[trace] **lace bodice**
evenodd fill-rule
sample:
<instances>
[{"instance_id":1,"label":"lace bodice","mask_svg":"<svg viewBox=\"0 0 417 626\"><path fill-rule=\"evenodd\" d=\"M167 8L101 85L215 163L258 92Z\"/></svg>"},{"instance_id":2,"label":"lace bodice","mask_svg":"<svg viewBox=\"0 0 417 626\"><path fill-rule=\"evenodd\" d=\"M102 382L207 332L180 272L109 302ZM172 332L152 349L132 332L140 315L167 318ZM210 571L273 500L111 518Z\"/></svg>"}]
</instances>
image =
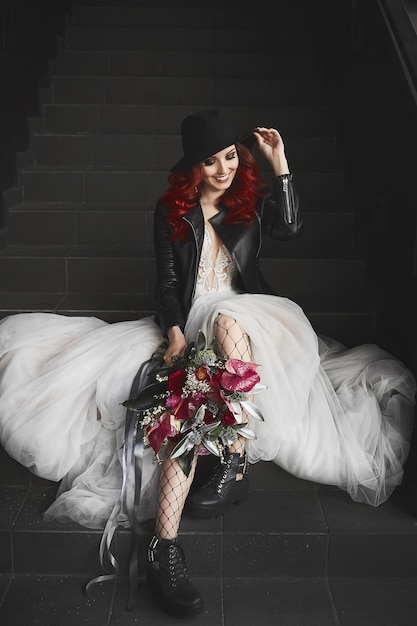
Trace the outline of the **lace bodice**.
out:
<instances>
[{"instance_id":1,"label":"lace bodice","mask_svg":"<svg viewBox=\"0 0 417 626\"><path fill-rule=\"evenodd\" d=\"M198 268L195 294L195 298L204 293L209 293L223 291L232 287L236 273L235 263L229 252L224 244L219 247L216 255L208 229L205 227L205 232L200 261Z\"/></svg>"}]
</instances>

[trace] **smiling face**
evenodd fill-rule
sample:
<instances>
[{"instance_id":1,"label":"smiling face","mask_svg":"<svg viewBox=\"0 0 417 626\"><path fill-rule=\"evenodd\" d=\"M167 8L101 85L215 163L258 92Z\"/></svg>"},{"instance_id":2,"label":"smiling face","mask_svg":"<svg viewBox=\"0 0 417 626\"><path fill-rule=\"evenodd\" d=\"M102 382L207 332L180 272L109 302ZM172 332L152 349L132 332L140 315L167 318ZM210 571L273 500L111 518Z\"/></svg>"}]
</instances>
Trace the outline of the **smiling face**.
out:
<instances>
[{"instance_id":1,"label":"smiling face","mask_svg":"<svg viewBox=\"0 0 417 626\"><path fill-rule=\"evenodd\" d=\"M206 192L218 192L222 193L229 188L232 183L239 165L239 160L236 147L232 145L206 159L202 162L203 170L203 178L200 184L200 188Z\"/></svg>"}]
</instances>

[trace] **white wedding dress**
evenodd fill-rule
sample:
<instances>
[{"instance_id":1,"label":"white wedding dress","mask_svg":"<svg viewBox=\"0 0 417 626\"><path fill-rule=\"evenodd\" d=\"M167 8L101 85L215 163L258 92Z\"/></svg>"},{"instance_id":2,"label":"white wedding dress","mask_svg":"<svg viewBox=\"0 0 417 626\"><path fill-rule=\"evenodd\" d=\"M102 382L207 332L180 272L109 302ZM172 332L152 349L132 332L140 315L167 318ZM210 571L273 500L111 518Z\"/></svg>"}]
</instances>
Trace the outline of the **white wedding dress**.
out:
<instances>
[{"instance_id":1,"label":"white wedding dress","mask_svg":"<svg viewBox=\"0 0 417 626\"><path fill-rule=\"evenodd\" d=\"M353 499L377 505L386 500L401 481L412 432L416 386L413 375L403 364L372 343L348 350L329 338L318 338L300 307L289 299L276 296L236 293L232 288L235 267L225 247L215 249L206 231L195 296L185 331L187 340L194 341L200 329L210 338L213 334L213 322L219 312L234 317L250 337L253 361L259 364L258 372L267 389L254 398L266 421L251 420L257 438L248 442L249 461L271 460L298 477L322 483L336 485L348 491ZM109 324L94 317L72 317L43 313L11 315L0 322L0 435L2 444L10 455L41 477L61 482L56 500L45 513L47 519L72 520L91 528L103 528L119 495L122 477L121 458L123 445L125 410L120 404L128 397L133 379L141 363L150 357L163 340L160 329L151 318ZM140 519L153 518L158 468L149 449L145 453L140 509Z\"/></svg>"}]
</instances>

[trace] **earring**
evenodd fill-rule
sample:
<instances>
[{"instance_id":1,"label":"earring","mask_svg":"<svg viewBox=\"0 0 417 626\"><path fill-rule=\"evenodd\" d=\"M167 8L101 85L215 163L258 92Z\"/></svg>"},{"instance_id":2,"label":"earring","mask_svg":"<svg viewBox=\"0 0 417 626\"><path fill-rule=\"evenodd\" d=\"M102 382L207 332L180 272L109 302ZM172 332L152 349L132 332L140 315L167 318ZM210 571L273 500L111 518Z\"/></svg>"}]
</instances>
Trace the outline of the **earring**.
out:
<instances>
[{"instance_id":1,"label":"earring","mask_svg":"<svg viewBox=\"0 0 417 626\"><path fill-rule=\"evenodd\" d=\"M197 186L195 186L195 189L194 187L196 195L200 194L199 193L199 190Z\"/></svg>"}]
</instances>

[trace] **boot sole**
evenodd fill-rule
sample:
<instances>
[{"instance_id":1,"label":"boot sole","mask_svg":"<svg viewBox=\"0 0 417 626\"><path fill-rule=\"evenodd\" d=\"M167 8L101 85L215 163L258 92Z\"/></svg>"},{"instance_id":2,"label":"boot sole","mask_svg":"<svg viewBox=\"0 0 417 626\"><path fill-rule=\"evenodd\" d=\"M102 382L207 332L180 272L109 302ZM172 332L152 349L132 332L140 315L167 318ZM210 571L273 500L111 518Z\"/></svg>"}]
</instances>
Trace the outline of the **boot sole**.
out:
<instances>
[{"instance_id":1,"label":"boot sole","mask_svg":"<svg viewBox=\"0 0 417 626\"><path fill-rule=\"evenodd\" d=\"M165 597L161 593L157 584L149 576L147 579L147 585L148 589L158 602L158 606L168 614L175 617L185 617L200 614L204 611L204 605L202 601L199 604L192 607L179 607L176 603L172 603Z\"/></svg>"},{"instance_id":2,"label":"boot sole","mask_svg":"<svg viewBox=\"0 0 417 626\"><path fill-rule=\"evenodd\" d=\"M206 519L216 518L227 513L230 509L232 505L238 505L242 504L248 500L248 495L245 495L236 499L226 506L220 507L215 509L212 507L203 507L200 505L193 505L191 501L186 507L188 512L195 517Z\"/></svg>"}]
</instances>

